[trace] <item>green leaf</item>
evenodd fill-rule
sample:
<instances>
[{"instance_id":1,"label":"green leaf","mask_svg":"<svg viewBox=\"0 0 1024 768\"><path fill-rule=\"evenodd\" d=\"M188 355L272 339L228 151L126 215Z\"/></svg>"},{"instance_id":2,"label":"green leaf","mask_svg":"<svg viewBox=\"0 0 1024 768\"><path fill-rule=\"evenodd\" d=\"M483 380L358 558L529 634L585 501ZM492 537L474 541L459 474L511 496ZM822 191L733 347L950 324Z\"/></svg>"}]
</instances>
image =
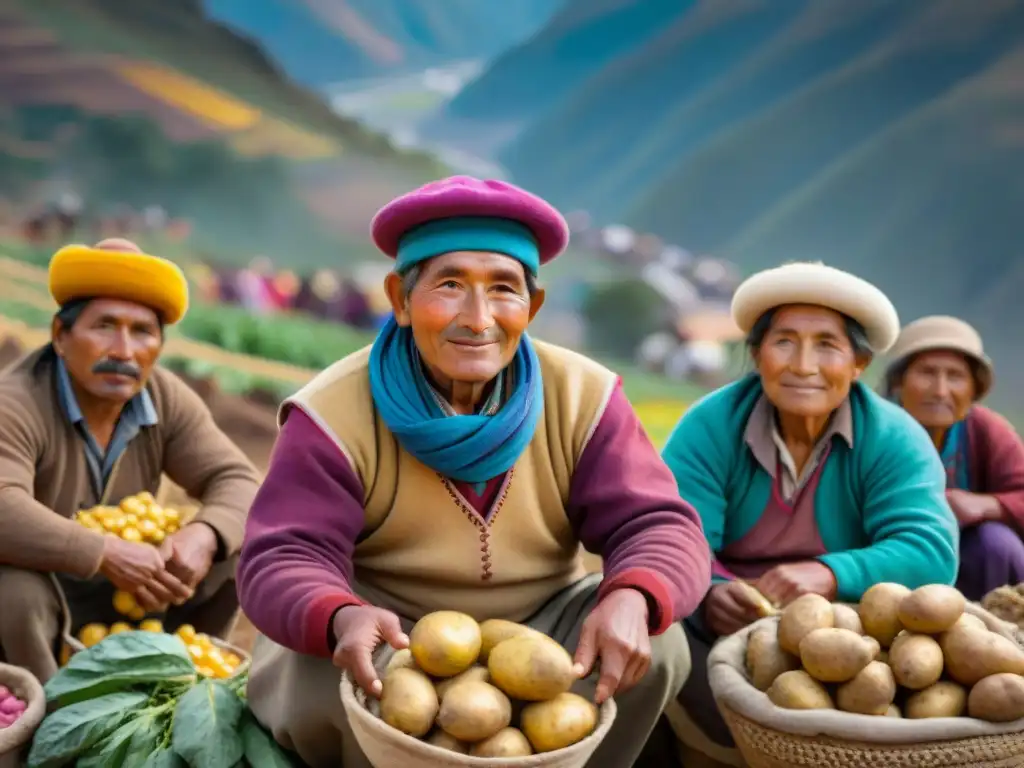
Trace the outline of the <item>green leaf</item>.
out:
<instances>
[{"instance_id":1,"label":"green leaf","mask_svg":"<svg viewBox=\"0 0 1024 768\"><path fill-rule=\"evenodd\" d=\"M81 702L60 709L46 717L35 734L27 763L28 768L58 768L67 764L119 727L132 714L145 707L149 698L145 693L123 692Z\"/></svg>"},{"instance_id":2,"label":"green leaf","mask_svg":"<svg viewBox=\"0 0 1024 768\"><path fill-rule=\"evenodd\" d=\"M242 716L241 734L244 750L244 757L252 768L293 768L297 764L289 755L262 727L247 708Z\"/></svg>"},{"instance_id":3,"label":"green leaf","mask_svg":"<svg viewBox=\"0 0 1024 768\"><path fill-rule=\"evenodd\" d=\"M188 656L184 643L178 638L169 634L146 632L126 632L110 636L91 648L73 655L68 664L46 683L44 689L48 701L57 701L65 705L101 696L139 684L191 683L196 680L195 668Z\"/></svg>"},{"instance_id":4,"label":"green leaf","mask_svg":"<svg viewBox=\"0 0 1024 768\"><path fill-rule=\"evenodd\" d=\"M92 747L79 757L75 764L75 768L119 768L127 763L127 759L132 741L141 726L139 718L133 718L119 727Z\"/></svg>"},{"instance_id":5,"label":"green leaf","mask_svg":"<svg viewBox=\"0 0 1024 768\"><path fill-rule=\"evenodd\" d=\"M187 762L169 747L163 747L151 754L149 762L146 764L146 768L188 768Z\"/></svg>"},{"instance_id":6,"label":"green leaf","mask_svg":"<svg viewBox=\"0 0 1024 768\"><path fill-rule=\"evenodd\" d=\"M204 680L187 692L179 701L175 711L171 742L174 750L194 768L232 768L243 756L243 743L237 728L244 709L243 703L227 686L211 680Z\"/></svg>"}]
</instances>

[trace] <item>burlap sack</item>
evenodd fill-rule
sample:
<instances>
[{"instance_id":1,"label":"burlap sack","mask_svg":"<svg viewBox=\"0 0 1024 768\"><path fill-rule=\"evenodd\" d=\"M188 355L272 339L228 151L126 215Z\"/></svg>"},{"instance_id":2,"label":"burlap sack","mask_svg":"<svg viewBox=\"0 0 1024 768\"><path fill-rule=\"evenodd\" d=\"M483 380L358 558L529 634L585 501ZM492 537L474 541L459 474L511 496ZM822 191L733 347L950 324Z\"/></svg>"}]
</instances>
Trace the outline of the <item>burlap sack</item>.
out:
<instances>
[{"instance_id":1,"label":"burlap sack","mask_svg":"<svg viewBox=\"0 0 1024 768\"><path fill-rule=\"evenodd\" d=\"M42 685L31 673L22 668L0 663L0 685L5 686L27 704L24 714L11 726L0 730L0 768L18 768L22 763L22 753L28 747L35 732L45 715L46 703Z\"/></svg>"},{"instance_id":2,"label":"burlap sack","mask_svg":"<svg viewBox=\"0 0 1024 768\"><path fill-rule=\"evenodd\" d=\"M777 623L778 617L759 620L741 631L720 641L713 649L708 660L710 686L718 704L757 724L776 731L808 737L820 736L861 743L884 745L917 744L1024 732L1024 719L1006 723L990 723L965 717L916 720L866 716L830 710L795 711L782 709L771 703L766 695L750 684L745 667L746 648L749 635L759 628ZM1017 627L995 617L976 604L968 604L968 611L982 619L990 629L1007 637L1024 646L1023 638Z\"/></svg>"},{"instance_id":3,"label":"burlap sack","mask_svg":"<svg viewBox=\"0 0 1024 768\"><path fill-rule=\"evenodd\" d=\"M583 768L608 732L617 715L614 701L609 700L601 707L598 725L594 733L582 741L565 749L524 758L481 758L462 755L438 748L406 735L384 723L376 714L373 700L369 701L363 691L354 686L346 673L342 678L341 697L353 734L370 763L376 768L438 768L442 766L450 768ZM375 660L378 671L382 672L393 652L389 648Z\"/></svg>"}]
</instances>

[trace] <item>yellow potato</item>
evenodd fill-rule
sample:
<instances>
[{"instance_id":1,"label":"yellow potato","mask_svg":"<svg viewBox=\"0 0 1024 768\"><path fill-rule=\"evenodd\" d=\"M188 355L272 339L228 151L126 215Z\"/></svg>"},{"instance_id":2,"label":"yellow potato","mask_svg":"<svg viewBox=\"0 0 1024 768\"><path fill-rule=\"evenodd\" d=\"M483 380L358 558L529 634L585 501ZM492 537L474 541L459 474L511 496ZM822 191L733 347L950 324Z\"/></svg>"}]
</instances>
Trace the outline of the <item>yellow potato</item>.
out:
<instances>
[{"instance_id":1,"label":"yellow potato","mask_svg":"<svg viewBox=\"0 0 1024 768\"><path fill-rule=\"evenodd\" d=\"M113 608L120 614L125 615L129 615L138 605L134 595L129 592L121 590L116 590L113 596Z\"/></svg>"},{"instance_id":2,"label":"yellow potato","mask_svg":"<svg viewBox=\"0 0 1024 768\"><path fill-rule=\"evenodd\" d=\"M565 748L581 741L591 734L597 726L598 718L598 708L590 701L576 694L567 692L559 694L550 700L532 703L523 708L520 720L521 729L536 753L543 753Z\"/></svg>"},{"instance_id":3,"label":"yellow potato","mask_svg":"<svg viewBox=\"0 0 1024 768\"><path fill-rule=\"evenodd\" d=\"M436 677L451 677L467 669L477 661L481 645L481 630L476 621L466 614L453 611L438 611L425 616L416 623L410 634L410 651L418 666L425 672Z\"/></svg>"},{"instance_id":4,"label":"yellow potato","mask_svg":"<svg viewBox=\"0 0 1024 768\"><path fill-rule=\"evenodd\" d=\"M828 691L823 684L816 680L803 670L783 672L773 683L766 692L770 701L780 708L798 710L831 709L835 708Z\"/></svg>"},{"instance_id":5,"label":"yellow potato","mask_svg":"<svg viewBox=\"0 0 1024 768\"><path fill-rule=\"evenodd\" d=\"M938 642L930 636L921 634L909 634L900 638L889 651L889 663L898 684L911 690L922 690L936 683L943 673L943 652Z\"/></svg>"},{"instance_id":6,"label":"yellow potato","mask_svg":"<svg viewBox=\"0 0 1024 768\"><path fill-rule=\"evenodd\" d=\"M806 594L793 601L782 611L778 627L778 639L783 650L795 655L799 655L799 645L805 636L815 629L834 627L834 613L831 603L822 596L814 594Z\"/></svg>"},{"instance_id":7,"label":"yellow potato","mask_svg":"<svg viewBox=\"0 0 1024 768\"><path fill-rule=\"evenodd\" d=\"M110 626L108 634L112 635L130 631L133 631L133 627L126 622L116 622Z\"/></svg>"},{"instance_id":8,"label":"yellow potato","mask_svg":"<svg viewBox=\"0 0 1024 768\"><path fill-rule=\"evenodd\" d=\"M408 648L395 652L389 660L385 668L384 673L386 675L397 669L407 668L416 669L416 664L411 652ZM196 634L193 628L192 633L192 638ZM181 630L179 628L179 635Z\"/></svg>"},{"instance_id":9,"label":"yellow potato","mask_svg":"<svg viewBox=\"0 0 1024 768\"><path fill-rule=\"evenodd\" d=\"M510 697L526 701L541 701L550 699L568 690L577 678L574 669L573 659L561 645L549 637L537 633L520 635L501 642L492 649L488 659L488 668L492 682Z\"/></svg>"},{"instance_id":10,"label":"yellow potato","mask_svg":"<svg viewBox=\"0 0 1024 768\"><path fill-rule=\"evenodd\" d=\"M799 648L801 661L805 670L818 681L829 683L841 683L851 680L872 661L878 648L856 633L847 629L821 628L808 633L801 642Z\"/></svg>"},{"instance_id":11,"label":"yellow potato","mask_svg":"<svg viewBox=\"0 0 1024 768\"><path fill-rule=\"evenodd\" d=\"M521 731L512 727L506 727L491 737L473 745L469 754L476 757L499 758L525 757L533 754L533 750L529 741Z\"/></svg>"},{"instance_id":12,"label":"yellow potato","mask_svg":"<svg viewBox=\"0 0 1024 768\"><path fill-rule=\"evenodd\" d=\"M473 743L489 738L510 724L512 713L511 703L506 695L494 686L484 682L471 680L463 682L451 688L441 700L439 711L436 718L437 725L450 735L461 741Z\"/></svg>"},{"instance_id":13,"label":"yellow potato","mask_svg":"<svg viewBox=\"0 0 1024 768\"><path fill-rule=\"evenodd\" d=\"M881 662L872 661L851 680L839 686L836 695L837 709L848 712L874 716L886 715L896 695L896 682L889 666Z\"/></svg>"},{"instance_id":14,"label":"yellow potato","mask_svg":"<svg viewBox=\"0 0 1024 768\"><path fill-rule=\"evenodd\" d=\"M798 669L801 663L797 657L782 650L778 640L776 627L760 627L749 636L746 655L747 668L752 683L758 690L765 691L780 674L787 671Z\"/></svg>"},{"instance_id":15,"label":"yellow potato","mask_svg":"<svg viewBox=\"0 0 1024 768\"><path fill-rule=\"evenodd\" d=\"M885 717L899 718L903 717L902 713L900 709L896 704L891 704L885 713Z\"/></svg>"},{"instance_id":16,"label":"yellow potato","mask_svg":"<svg viewBox=\"0 0 1024 768\"><path fill-rule=\"evenodd\" d=\"M474 666L453 677L444 679L437 683L435 687L439 698L442 702L446 694L452 687L461 683L470 681L489 682L490 678L487 667L481 666Z\"/></svg>"},{"instance_id":17,"label":"yellow potato","mask_svg":"<svg viewBox=\"0 0 1024 768\"><path fill-rule=\"evenodd\" d=\"M463 754L468 754L469 750L468 746L446 733L442 730L436 729L424 740L429 744L448 751Z\"/></svg>"},{"instance_id":18,"label":"yellow potato","mask_svg":"<svg viewBox=\"0 0 1024 768\"><path fill-rule=\"evenodd\" d=\"M910 591L907 587L898 584L883 582L870 587L862 596L858 611L865 633L875 638L884 647L888 647L902 628L898 617L899 607L903 599L909 595Z\"/></svg>"},{"instance_id":19,"label":"yellow potato","mask_svg":"<svg viewBox=\"0 0 1024 768\"><path fill-rule=\"evenodd\" d=\"M833 623L836 628L846 629L854 632L860 635L864 635L863 626L856 609L848 605L842 604L833 604L834 621Z\"/></svg>"},{"instance_id":20,"label":"yellow potato","mask_svg":"<svg viewBox=\"0 0 1024 768\"><path fill-rule=\"evenodd\" d=\"M397 669L383 679L380 703L380 715L384 722L402 732L415 737L422 737L430 731L439 710L439 703L432 683L428 677L421 672L411 669Z\"/></svg>"},{"instance_id":21,"label":"yellow potato","mask_svg":"<svg viewBox=\"0 0 1024 768\"><path fill-rule=\"evenodd\" d=\"M1024 650L1011 640L991 631L976 629L964 623L940 636L940 643L945 661L946 672L955 681L969 687L988 676L1001 673L1024 674Z\"/></svg>"},{"instance_id":22,"label":"yellow potato","mask_svg":"<svg viewBox=\"0 0 1024 768\"><path fill-rule=\"evenodd\" d=\"M779 611L778 607L774 604L755 587L747 582L741 581L736 581L737 586L744 590L752 604L756 607L757 614L762 618L777 615Z\"/></svg>"},{"instance_id":23,"label":"yellow potato","mask_svg":"<svg viewBox=\"0 0 1024 768\"><path fill-rule=\"evenodd\" d=\"M940 584L931 584L919 588L913 591L899 603L898 618L903 627L913 632L928 634L937 634L949 630L963 615L966 604L964 596L953 587Z\"/></svg>"},{"instance_id":24,"label":"yellow potato","mask_svg":"<svg viewBox=\"0 0 1024 768\"><path fill-rule=\"evenodd\" d=\"M481 636L482 640L479 655L480 662L486 664L490 652L496 645L504 640L524 634L532 633L537 631L525 625L501 619L490 619L480 623Z\"/></svg>"},{"instance_id":25,"label":"yellow potato","mask_svg":"<svg viewBox=\"0 0 1024 768\"><path fill-rule=\"evenodd\" d=\"M108 634L108 628L102 624L98 623L91 623L82 627L78 635L78 639L87 649L101 642Z\"/></svg>"},{"instance_id":26,"label":"yellow potato","mask_svg":"<svg viewBox=\"0 0 1024 768\"><path fill-rule=\"evenodd\" d=\"M919 719L949 717L959 717L964 713L967 701L967 693L963 687L953 682L947 681L940 681L924 689L911 694L904 703L903 716L909 719Z\"/></svg>"},{"instance_id":27,"label":"yellow potato","mask_svg":"<svg viewBox=\"0 0 1024 768\"><path fill-rule=\"evenodd\" d=\"M974 685L970 692L967 703L968 712L971 717L992 722L1009 722L1024 718L1024 678L1016 674L998 673L982 679Z\"/></svg>"}]
</instances>

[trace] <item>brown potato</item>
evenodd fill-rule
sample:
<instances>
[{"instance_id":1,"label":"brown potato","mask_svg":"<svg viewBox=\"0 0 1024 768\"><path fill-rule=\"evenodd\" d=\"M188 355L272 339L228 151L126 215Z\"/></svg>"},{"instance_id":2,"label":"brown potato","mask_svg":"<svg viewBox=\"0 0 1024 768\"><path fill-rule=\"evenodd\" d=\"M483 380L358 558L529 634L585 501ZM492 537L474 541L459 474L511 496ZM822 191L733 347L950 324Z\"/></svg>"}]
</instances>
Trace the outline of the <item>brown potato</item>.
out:
<instances>
[{"instance_id":1,"label":"brown potato","mask_svg":"<svg viewBox=\"0 0 1024 768\"><path fill-rule=\"evenodd\" d=\"M922 690L936 683L943 673L943 653L938 641L927 635L911 634L901 638L889 651L889 663L898 684L911 690Z\"/></svg>"},{"instance_id":2,"label":"brown potato","mask_svg":"<svg viewBox=\"0 0 1024 768\"><path fill-rule=\"evenodd\" d=\"M437 611L422 617L414 626L409 636L410 642L409 647L418 667L429 675L436 677L451 677L467 669L477 661L481 644L481 628L471 616L455 611Z\"/></svg>"},{"instance_id":3,"label":"brown potato","mask_svg":"<svg viewBox=\"0 0 1024 768\"><path fill-rule=\"evenodd\" d=\"M921 719L941 717L960 717L964 712L967 700L966 690L961 686L953 682L947 681L940 681L924 689L911 694L906 700L903 710L904 717L911 719Z\"/></svg>"},{"instance_id":4,"label":"brown potato","mask_svg":"<svg viewBox=\"0 0 1024 768\"><path fill-rule=\"evenodd\" d=\"M442 730L436 729L424 740L429 744L445 750L461 754L469 754L469 747Z\"/></svg>"},{"instance_id":5,"label":"brown potato","mask_svg":"<svg viewBox=\"0 0 1024 768\"><path fill-rule=\"evenodd\" d=\"M754 586L744 581L736 581L735 583L746 592L750 600L753 604L758 615L762 618L777 615L779 611L778 607L769 600Z\"/></svg>"},{"instance_id":6,"label":"brown potato","mask_svg":"<svg viewBox=\"0 0 1024 768\"><path fill-rule=\"evenodd\" d=\"M835 709L832 699L824 685L816 680L803 670L787 671L779 675L766 692L770 701L780 708L798 710L829 709Z\"/></svg>"},{"instance_id":7,"label":"brown potato","mask_svg":"<svg viewBox=\"0 0 1024 768\"><path fill-rule=\"evenodd\" d=\"M891 668L882 662L872 661L851 680L839 686L836 695L836 702L839 709L848 712L869 715L885 715L892 704L896 694L896 683Z\"/></svg>"},{"instance_id":8,"label":"brown potato","mask_svg":"<svg viewBox=\"0 0 1024 768\"><path fill-rule=\"evenodd\" d=\"M501 758L522 757L533 755L533 750L529 741L521 731L515 728L508 727L503 729L496 734L474 745L470 751L471 755L477 757Z\"/></svg>"},{"instance_id":9,"label":"brown potato","mask_svg":"<svg viewBox=\"0 0 1024 768\"><path fill-rule=\"evenodd\" d=\"M1010 722L1024 718L1024 676L1008 673L997 673L982 679L971 688L967 703L968 712L971 717L992 722Z\"/></svg>"},{"instance_id":10,"label":"brown potato","mask_svg":"<svg viewBox=\"0 0 1024 768\"><path fill-rule=\"evenodd\" d=\"M749 636L746 656L747 668L752 683L758 690L765 691L780 674L786 671L800 669L800 659L782 650L778 640L776 627L760 627Z\"/></svg>"},{"instance_id":11,"label":"brown potato","mask_svg":"<svg viewBox=\"0 0 1024 768\"><path fill-rule=\"evenodd\" d=\"M870 587L862 596L858 611L865 633L875 638L884 647L888 647L902 628L898 616L899 606L903 599L910 594L910 590L905 586L893 583L883 582Z\"/></svg>"},{"instance_id":12,"label":"brown potato","mask_svg":"<svg viewBox=\"0 0 1024 768\"><path fill-rule=\"evenodd\" d=\"M471 681L489 682L489 670L485 667L480 665L471 667L463 672L453 677L444 679L439 682L435 686L439 700L443 702L444 697L449 690L454 686L463 682Z\"/></svg>"},{"instance_id":13,"label":"brown potato","mask_svg":"<svg viewBox=\"0 0 1024 768\"><path fill-rule=\"evenodd\" d=\"M481 664L486 664L490 651L500 642L520 635L538 632L525 625L501 619L484 620L480 625L482 642L479 654L479 660Z\"/></svg>"},{"instance_id":14,"label":"brown potato","mask_svg":"<svg viewBox=\"0 0 1024 768\"><path fill-rule=\"evenodd\" d=\"M467 681L451 688L441 702L437 718L437 725L450 735L463 742L477 742L490 737L510 724L512 712L511 703L505 694L493 685L479 681Z\"/></svg>"},{"instance_id":15,"label":"brown potato","mask_svg":"<svg viewBox=\"0 0 1024 768\"><path fill-rule=\"evenodd\" d=\"M488 665L491 681L510 697L527 701L545 701L567 691L576 679L572 657L560 644L547 636L537 633L521 635L505 640L494 647L489 654Z\"/></svg>"},{"instance_id":16,"label":"brown potato","mask_svg":"<svg viewBox=\"0 0 1024 768\"><path fill-rule=\"evenodd\" d=\"M903 627L913 632L925 634L938 634L949 630L963 615L966 603L964 596L955 587L939 584L933 584L920 587L909 594L899 603L898 618Z\"/></svg>"},{"instance_id":17,"label":"brown potato","mask_svg":"<svg viewBox=\"0 0 1024 768\"><path fill-rule=\"evenodd\" d=\"M523 710L520 721L521 729L531 744L535 752L542 753L562 749L583 740L595 730L598 720L598 709L592 702L576 694L567 692L560 694L549 700L529 704Z\"/></svg>"},{"instance_id":18,"label":"brown potato","mask_svg":"<svg viewBox=\"0 0 1024 768\"><path fill-rule=\"evenodd\" d=\"M943 634L940 639L947 673L955 681L969 687L988 676L1001 673L1024 674L1024 650L1011 640L991 631L976 629L964 623Z\"/></svg>"},{"instance_id":19,"label":"brown potato","mask_svg":"<svg viewBox=\"0 0 1024 768\"><path fill-rule=\"evenodd\" d=\"M965 612L950 629L951 630L962 628L972 628L984 631L990 631L989 627L979 616Z\"/></svg>"},{"instance_id":20,"label":"brown potato","mask_svg":"<svg viewBox=\"0 0 1024 768\"><path fill-rule=\"evenodd\" d=\"M887 708L884 716L888 717L897 718L901 718L903 717L902 713L900 709L897 705L893 704Z\"/></svg>"},{"instance_id":21,"label":"brown potato","mask_svg":"<svg viewBox=\"0 0 1024 768\"><path fill-rule=\"evenodd\" d=\"M868 645L871 650L872 660L879 660L879 657L886 653L876 639L866 635L861 635L862 639Z\"/></svg>"},{"instance_id":22,"label":"brown potato","mask_svg":"<svg viewBox=\"0 0 1024 768\"><path fill-rule=\"evenodd\" d=\"M430 731L438 711L439 704L433 684L429 678L420 671L407 668L399 668L384 677L380 702L380 717L384 722L402 732L415 737L422 737Z\"/></svg>"},{"instance_id":23,"label":"brown potato","mask_svg":"<svg viewBox=\"0 0 1024 768\"><path fill-rule=\"evenodd\" d=\"M822 596L814 594L806 594L796 599L783 610L778 625L778 640L784 651L798 656L800 643L812 630L833 627L834 615L831 603Z\"/></svg>"},{"instance_id":24,"label":"brown potato","mask_svg":"<svg viewBox=\"0 0 1024 768\"><path fill-rule=\"evenodd\" d=\"M869 664L877 653L877 648L868 642L861 636L847 629L821 628L808 633L801 642L799 648L801 661L805 670L818 681L829 683L839 683L849 681Z\"/></svg>"},{"instance_id":25,"label":"brown potato","mask_svg":"<svg viewBox=\"0 0 1024 768\"><path fill-rule=\"evenodd\" d=\"M842 604L833 604L834 624L835 628L847 629L861 635L865 634L861 620L856 609L848 605Z\"/></svg>"}]
</instances>

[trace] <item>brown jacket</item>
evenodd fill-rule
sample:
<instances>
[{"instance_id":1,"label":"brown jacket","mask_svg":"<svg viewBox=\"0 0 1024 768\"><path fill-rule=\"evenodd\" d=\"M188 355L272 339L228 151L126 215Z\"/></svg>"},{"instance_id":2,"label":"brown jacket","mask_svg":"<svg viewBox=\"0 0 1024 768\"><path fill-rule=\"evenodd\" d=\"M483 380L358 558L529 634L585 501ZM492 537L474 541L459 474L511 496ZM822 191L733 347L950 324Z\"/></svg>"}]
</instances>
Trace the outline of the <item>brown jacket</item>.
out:
<instances>
[{"instance_id":1,"label":"brown jacket","mask_svg":"<svg viewBox=\"0 0 1024 768\"><path fill-rule=\"evenodd\" d=\"M77 511L101 503L91 483L83 444L59 405L53 361L39 349L0 374L0 563L45 572L59 572L87 579L99 571L104 537L70 520ZM203 506L195 519L209 524L219 535L225 556L233 556L240 549L246 517L260 482L256 468L217 426L201 398L174 374L157 366L146 384L159 419L157 425L143 428L122 455L109 481L107 497L110 504L142 491L157 492L163 472Z\"/></svg>"}]
</instances>

